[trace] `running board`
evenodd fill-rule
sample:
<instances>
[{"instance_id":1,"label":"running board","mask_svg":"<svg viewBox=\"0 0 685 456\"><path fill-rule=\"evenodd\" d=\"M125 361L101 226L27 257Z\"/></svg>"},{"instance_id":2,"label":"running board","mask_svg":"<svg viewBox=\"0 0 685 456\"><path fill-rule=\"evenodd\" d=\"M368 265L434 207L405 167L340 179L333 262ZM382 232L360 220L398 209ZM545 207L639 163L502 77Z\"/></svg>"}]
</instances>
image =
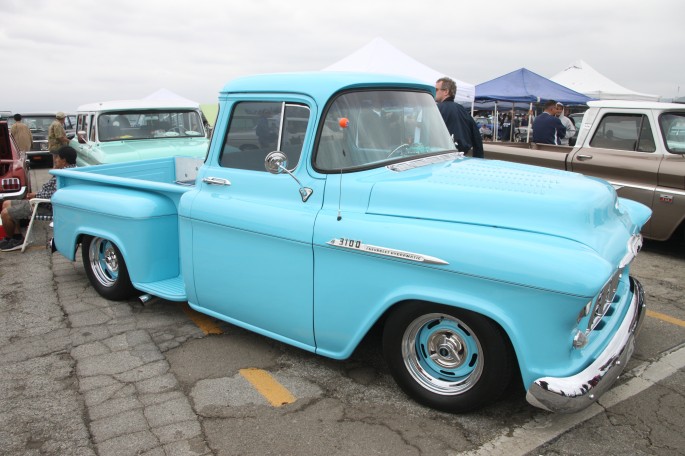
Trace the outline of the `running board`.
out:
<instances>
[{"instance_id":1,"label":"running board","mask_svg":"<svg viewBox=\"0 0 685 456\"><path fill-rule=\"evenodd\" d=\"M171 301L178 301L180 302L187 301L187 297L183 277L180 275L177 277L154 282L142 283L133 283L133 285L136 289L154 296Z\"/></svg>"}]
</instances>

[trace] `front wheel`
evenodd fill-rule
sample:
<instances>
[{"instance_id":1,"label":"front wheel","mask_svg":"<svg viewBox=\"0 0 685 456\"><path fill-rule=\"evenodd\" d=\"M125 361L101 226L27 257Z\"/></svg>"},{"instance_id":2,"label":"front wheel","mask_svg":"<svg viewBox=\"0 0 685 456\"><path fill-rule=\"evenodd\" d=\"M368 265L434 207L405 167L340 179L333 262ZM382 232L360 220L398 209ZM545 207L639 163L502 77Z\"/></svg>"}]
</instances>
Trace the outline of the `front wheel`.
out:
<instances>
[{"instance_id":1,"label":"front wheel","mask_svg":"<svg viewBox=\"0 0 685 456\"><path fill-rule=\"evenodd\" d=\"M82 253L83 263L90 283L101 296L110 300L125 300L135 295L136 291L131 283L126 265L121 253L114 243L104 238L85 236L82 242Z\"/></svg>"},{"instance_id":2,"label":"front wheel","mask_svg":"<svg viewBox=\"0 0 685 456\"><path fill-rule=\"evenodd\" d=\"M472 312L447 306L418 302L413 302L404 305L393 312L386 321L383 337L383 351L391 372L399 386L411 397L418 402L433 408L447 412L460 413L476 409L498 398L507 387L511 378L513 366L513 355L503 331L492 320Z\"/></svg>"}]
</instances>

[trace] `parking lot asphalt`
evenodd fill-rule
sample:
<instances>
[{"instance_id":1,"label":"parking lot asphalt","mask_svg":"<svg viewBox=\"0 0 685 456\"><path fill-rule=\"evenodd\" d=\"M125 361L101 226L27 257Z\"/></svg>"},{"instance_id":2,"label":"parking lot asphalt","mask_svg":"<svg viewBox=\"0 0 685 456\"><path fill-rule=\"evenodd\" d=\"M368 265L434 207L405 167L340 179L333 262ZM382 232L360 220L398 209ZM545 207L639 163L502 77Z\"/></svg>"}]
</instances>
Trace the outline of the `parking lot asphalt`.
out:
<instances>
[{"instance_id":1,"label":"parking lot asphalt","mask_svg":"<svg viewBox=\"0 0 685 456\"><path fill-rule=\"evenodd\" d=\"M599 402L584 411L569 415L550 414L527 405L522 391L512 388L504 399L476 413L452 415L425 408L408 399L393 382L380 353L378 335L371 334L349 360L334 361L287 346L191 311L187 304L156 300L144 305L134 300L122 302L105 301L90 287L80 260L72 262L44 248L50 229L41 222L32 245L25 253L0 251L0 455L269 455L391 455L680 455L685 447L685 244L678 242L646 242L631 271L644 284L649 311L625 375ZM32 171L36 188L49 177L45 168Z\"/></svg>"}]
</instances>

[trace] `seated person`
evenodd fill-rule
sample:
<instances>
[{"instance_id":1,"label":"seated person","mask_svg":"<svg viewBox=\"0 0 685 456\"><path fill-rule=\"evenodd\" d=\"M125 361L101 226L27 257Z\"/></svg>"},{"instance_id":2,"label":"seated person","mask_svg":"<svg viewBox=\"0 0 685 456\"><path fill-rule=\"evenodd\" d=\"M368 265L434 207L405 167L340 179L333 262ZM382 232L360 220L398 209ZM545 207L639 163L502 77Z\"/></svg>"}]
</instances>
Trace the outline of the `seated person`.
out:
<instances>
[{"instance_id":1,"label":"seated person","mask_svg":"<svg viewBox=\"0 0 685 456\"><path fill-rule=\"evenodd\" d=\"M28 199L37 198L51 198L57 189L56 186L56 178L54 175L41 189L38 193L28 193L25 200L7 200L2 203L2 209L0 216L5 232L5 238L0 241L0 251L12 251L21 249L24 239L19 228L19 223L23 220L30 220L32 213L32 209ZM76 150L69 146L63 146L53 153L54 165L54 169L70 168L75 167L77 154ZM50 204L46 204L39 207L38 212L39 215L52 215L52 208Z\"/></svg>"},{"instance_id":2,"label":"seated person","mask_svg":"<svg viewBox=\"0 0 685 456\"><path fill-rule=\"evenodd\" d=\"M481 135L484 139L492 139L492 130L486 125L488 124L482 124L479 130Z\"/></svg>"}]
</instances>

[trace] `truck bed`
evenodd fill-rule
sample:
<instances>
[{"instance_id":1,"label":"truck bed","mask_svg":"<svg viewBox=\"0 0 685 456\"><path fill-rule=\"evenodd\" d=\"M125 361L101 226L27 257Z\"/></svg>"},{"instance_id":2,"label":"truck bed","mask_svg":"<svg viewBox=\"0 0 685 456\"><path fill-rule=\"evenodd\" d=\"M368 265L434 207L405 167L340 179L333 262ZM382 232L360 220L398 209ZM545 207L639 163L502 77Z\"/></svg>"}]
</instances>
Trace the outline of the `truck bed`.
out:
<instances>
[{"instance_id":1,"label":"truck bed","mask_svg":"<svg viewBox=\"0 0 685 456\"><path fill-rule=\"evenodd\" d=\"M51 171L58 179L58 188L65 188L77 182L82 183L105 184L105 185L156 191L171 197L176 202L179 196L187 191L189 187L194 186L198 170L204 160L188 157L170 157L165 158L107 165L103 165L56 170ZM171 195L179 195L175 198Z\"/></svg>"},{"instance_id":2,"label":"truck bed","mask_svg":"<svg viewBox=\"0 0 685 456\"><path fill-rule=\"evenodd\" d=\"M573 148L569 146L561 146L532 143L500 142L484 142L484 158L491 159L509 161L532 165L542 166L555 169L565 170L568 157Z\"/></svg>"},{"instance_id":3,"label":"truck bed","mask_svg":"<svg viewBox=\"0 0 685 456\"><path fill-rule=\"evenodd\" d=\"M197 158L185 157L168 157L149 160L145 160L108 165L88 166L63 170L55 170L49 171L67 184L70 178L76 178L84 181L108 183L113 185L130 186L137 188L147 188L151 187L171 191L179 185L184 186L194 186L197 173L203 161ZM167 183L170 187L158 185Z\"/></svg>"}]
</instances>

